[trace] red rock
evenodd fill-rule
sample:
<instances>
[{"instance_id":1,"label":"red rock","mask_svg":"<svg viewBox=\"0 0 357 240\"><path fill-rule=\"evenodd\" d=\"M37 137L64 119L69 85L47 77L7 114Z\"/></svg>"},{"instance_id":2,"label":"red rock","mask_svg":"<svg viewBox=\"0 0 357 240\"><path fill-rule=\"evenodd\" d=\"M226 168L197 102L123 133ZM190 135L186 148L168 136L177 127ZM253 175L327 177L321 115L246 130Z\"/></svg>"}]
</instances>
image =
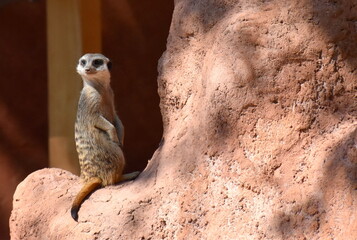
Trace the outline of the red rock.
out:
<instances>
[{"instance_id":1,"label":"red rock","mask_svg":"<svg viewBox=\"0 0 357 240\"><path fill-rule=\"evenodd\" d=\"M31 174L18 187L14 197L14 206L10 222L12 239L275 239L357 239L356 162L357 131L356 75L357 54L355 6L352 0L336 2L306 1L186 1L176 1L167 48L159 63L159 90L164 126L164 141L155 153L142 174L134 181L97 190L83 204L80 210L78 223L72 220L69 213L71 202L80 187L80 179L67 172L57 169L45 169Z\"/></svg>"}]
</instances>

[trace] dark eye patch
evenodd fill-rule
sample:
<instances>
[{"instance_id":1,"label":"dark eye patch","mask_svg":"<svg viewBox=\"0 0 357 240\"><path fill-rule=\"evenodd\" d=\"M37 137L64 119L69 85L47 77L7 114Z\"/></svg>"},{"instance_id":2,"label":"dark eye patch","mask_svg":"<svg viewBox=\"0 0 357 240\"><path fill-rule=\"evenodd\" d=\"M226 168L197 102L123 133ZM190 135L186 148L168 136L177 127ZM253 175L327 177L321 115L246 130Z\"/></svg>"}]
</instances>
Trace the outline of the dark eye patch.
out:
<instances>
[{"instance_id":1,"label":"dark eye patch","mask_svg":"<svg viewBox=\"0 0 357 240\"><path fill-rule=\"evenodd\" d=\"M81 60L80 61L81 66L84 66L86 64L86 60L83 59Z\"/></svg>"},{"instance_id":2,"label":"dark eye patch","mask_svg":"<svg viewBox=\"0 0 357 240\"><path fill-rule=\"evenodd\" d=\"M111 70L112 68L112 62L109 61L107 64L108 70Z\"/></svg>"},{"instance_id":3,"label":"dark eye patch","mask_svg":"<svg viewBox=\"0 0 357 240\"><path fill-rule=\"evenodd\" d=\"M98 67L104 64L104 61L101 59L97 59L93 60L92 64L94 67Z\"/></svg>"}]
</instances>

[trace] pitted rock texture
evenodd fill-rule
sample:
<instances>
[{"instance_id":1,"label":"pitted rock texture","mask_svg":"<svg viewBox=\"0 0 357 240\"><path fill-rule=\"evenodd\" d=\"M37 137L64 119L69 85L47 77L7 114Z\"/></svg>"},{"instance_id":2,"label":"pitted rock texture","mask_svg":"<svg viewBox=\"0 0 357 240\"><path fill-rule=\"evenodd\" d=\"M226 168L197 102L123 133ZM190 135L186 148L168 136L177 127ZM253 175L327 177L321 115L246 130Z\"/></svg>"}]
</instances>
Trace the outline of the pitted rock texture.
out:
<instances>
[{"instance_id":1,"label":"pitted rock texture","mask_svg":"<svg viewBox=\"0 0 357 240\"><path fill-rule=\"evenodd\" d=\"M73 222L69 213L71 202L81 186L79 178L64 171L56 169L46 169L33 173L19 185L14 196L14 206L10 222L12 239L285 239L357 239L357 100L356 96L357 42L357 4L353 1L277 1L181 0L176 2L166 50L159 63L158 89L161 100L160 104L164 126L163 140L142 174L134 181L97 190L83 204L79 212L79 222Z\"/></svg>"}]
</instances>

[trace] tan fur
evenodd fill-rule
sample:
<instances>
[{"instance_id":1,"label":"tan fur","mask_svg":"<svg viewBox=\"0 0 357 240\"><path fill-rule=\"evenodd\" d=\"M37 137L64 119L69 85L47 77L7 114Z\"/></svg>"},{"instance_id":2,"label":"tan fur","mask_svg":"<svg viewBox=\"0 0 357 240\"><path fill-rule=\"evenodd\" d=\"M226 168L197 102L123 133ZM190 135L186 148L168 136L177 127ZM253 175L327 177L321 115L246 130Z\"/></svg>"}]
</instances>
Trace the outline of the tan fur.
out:
<instances>
[{"instance_id":1,"label":"tan fur","mask_svg":"<svg viewBox=\"0 0 357 240\"><path fill-rule=\"evenodd\" d=\"M71 212L72 217L76 220L78 219L78 211L83 200L92 192L99 187L105 186L117 183L124 180L129 180L134 178L140 173L136 172L126 175L122 175L125 163L124 155L122 150L124 138L124 129L122 124L115 111L113 91L110 86L110 73L107 67L109 60L104 56L100 54L86 54L81 58L77 67L77 71L82 77L84 85L80 95L75 126L75 139L81 171L81 176L84 180L85 184L75 199L72 205ZM103 59L103 66L95 66L91 63L96 59ZM87 64L80 63L84 59Z\"/></svg>"}]
</instances>

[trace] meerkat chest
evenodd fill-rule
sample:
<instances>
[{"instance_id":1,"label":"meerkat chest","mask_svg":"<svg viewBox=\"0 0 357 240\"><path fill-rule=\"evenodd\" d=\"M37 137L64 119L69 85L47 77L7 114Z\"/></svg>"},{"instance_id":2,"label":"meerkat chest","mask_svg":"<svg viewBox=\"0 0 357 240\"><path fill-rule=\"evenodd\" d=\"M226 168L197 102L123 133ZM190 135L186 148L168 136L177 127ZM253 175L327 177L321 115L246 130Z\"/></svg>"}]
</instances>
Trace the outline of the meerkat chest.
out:
<instances>
[{"instance_id":1,"label":"meerkat chest","mask_svg":"<svg viewBox=\"0 0 357 240\"><path fill-rule=\"evenodd\" d=\"M99 113L100 115L100 108L102 104L102 100L100 95L94 91L89 90L91 89L86 89L84 88L81 93L78 105L77 114L77 123L82 122L84 123L91 120L91 118L95 118Z\"/></svg>"},{"instance_id":2,"label":"meerkat chest","mask_svg":"<svg viewBox=\"0 0 357 240\"><path fill-rule=\"evenodd\" d=\"M100 92L93 88L89 87L85 87L82 91L80 96L77 113L76 126L76 131L87 131L94 127L96 122L99 117L103 117L109 121L114 122L115 115L112 98L111 100L105 92Z\"/></svg>"}]
</instances>

